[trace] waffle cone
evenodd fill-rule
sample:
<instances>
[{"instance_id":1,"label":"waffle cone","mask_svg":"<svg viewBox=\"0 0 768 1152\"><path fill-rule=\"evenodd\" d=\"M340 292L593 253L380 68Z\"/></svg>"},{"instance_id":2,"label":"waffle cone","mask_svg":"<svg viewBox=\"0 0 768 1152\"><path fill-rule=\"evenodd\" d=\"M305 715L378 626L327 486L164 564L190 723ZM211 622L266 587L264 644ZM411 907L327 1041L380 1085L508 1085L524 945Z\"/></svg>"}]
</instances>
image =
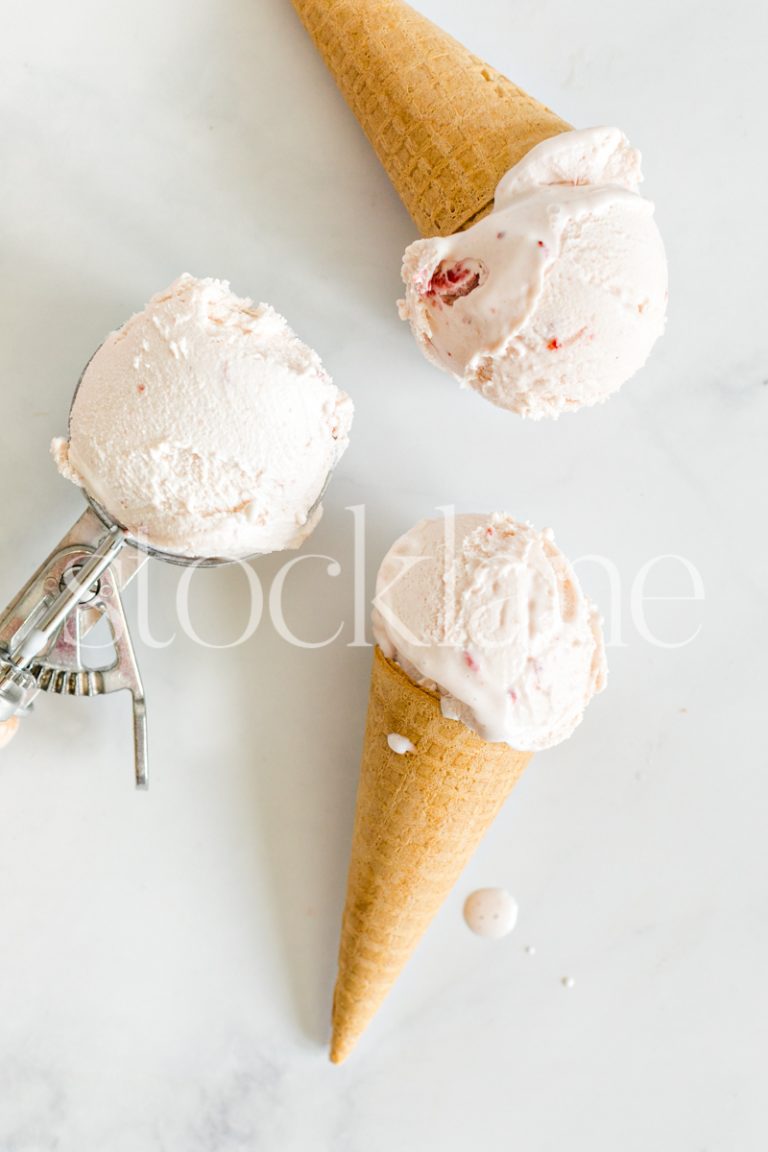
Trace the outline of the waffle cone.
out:
<instances>
[{"instance_id":1,"label":"waffle cone","mask_svg":"<svg viewBox=\"0 0 768 1152\"><path fill-rule=\"evenodd\" d=\"M292 0L297 11L389 175L404 204L423 235L450 235L490 211L497 184L503 175L536 144L571 127L401 0Z\"/></svg>"},{"instance_id":2,"label":"waffle cone","mask_svg":"<svg viewBox=\"0 0 768 1152\"><path fill-rule=\"evenodd\" d=\"M334 997L331 1060L338 1064L347 1057L386 996L530 759L531 753L518 752L505 744L485 742L460 722L443 717L437 696L418 687L376 648L374 658L345 909L343 917L337 982ZM387 738L392 733L409 738L416 751L401 756L390 749Z\"/></svg>"}]
</instances>

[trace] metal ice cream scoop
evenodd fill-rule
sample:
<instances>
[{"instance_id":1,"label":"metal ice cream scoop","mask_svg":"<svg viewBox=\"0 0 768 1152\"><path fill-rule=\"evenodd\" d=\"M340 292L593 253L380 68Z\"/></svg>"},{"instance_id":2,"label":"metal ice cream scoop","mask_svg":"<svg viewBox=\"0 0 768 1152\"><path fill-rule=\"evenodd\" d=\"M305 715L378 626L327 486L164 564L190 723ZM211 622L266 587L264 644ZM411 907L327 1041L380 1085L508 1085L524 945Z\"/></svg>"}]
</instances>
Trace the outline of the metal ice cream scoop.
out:
<instances>
[{"instance_id":1,"label":"metal ice cream scoop","mask_svg":"<svg viewBox=\"0 0 768 1152\"><path fill-rule=\"evenodd\" d=\"M131 692L133 702L136 785L148 786L146 715L144 692L119 592L147 558L127 538L120 526L107 524L89 507L0 616L0 722L28 712L39 691L76 696L94 696L125 689ZM83 635L102 618L108 623L115 652L112 664L100 669L87 668L82 648Z\"/></svg>"},{"instance_id":2,"label":"metal ice cream scoop","mask_svg":"<svg viewBox=\"0 0 768 1152\"><path fill-rule=\"evenodd\" d=\"M132 695L136 786L142 789L148 785L147 727L144 691L124 612L120 593L151 555L179 565L214 566L232 562L225 558L189 558L156 550L133 538L85 491L89 506L0 616L0 723L28 712L40 691L72 696L96 696L127 689ZM107 623L114 648L111 664L97 669L86 666L82 642L87 632L102 620ZM330 473L309 514L318 507L330 477Z\"/></svg>"}]
</instances>

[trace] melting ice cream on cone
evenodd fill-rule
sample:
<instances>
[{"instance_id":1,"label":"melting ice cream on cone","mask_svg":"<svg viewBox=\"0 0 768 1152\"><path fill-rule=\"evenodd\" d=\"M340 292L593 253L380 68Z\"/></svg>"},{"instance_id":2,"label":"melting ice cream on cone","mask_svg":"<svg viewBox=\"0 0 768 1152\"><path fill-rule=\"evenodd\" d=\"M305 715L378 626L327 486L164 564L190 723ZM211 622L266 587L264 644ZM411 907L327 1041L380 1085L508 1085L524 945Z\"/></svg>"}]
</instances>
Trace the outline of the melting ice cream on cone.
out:
<instances>
[{"instance_id":1,"label":"melting ice cream on cone","mask_svg":"<svg viewBox=\"0 0 768 1152\"><path fill-rule=\"evenodd\" d=\"M605 661L600 621L551 536L505 516L464 515L453 520L423 521L394 544L380 568L374 614L375 651L333 1011L332 1061L344 1061L369 1023L534 753L568 738L580 721L587 703L605 684Z\"/></svg>"},{"instance_id":2,"label":"melting ice cream on cone","mask_svg":"<svg viewBox=\"0 0 768 1152\"><path fill-rule=\"evenodd\" d=\"M578 132L401 0L292 0L300 16L424 238L407 249L402 269L407 292L400 308L427 359L498 406L538 420L604 401L643 365L664 327L667 287L666 257L650 203L639 195L640 157L618 129L595 128Z\"/></svg>"},{"instance_id":3,"label":"melting ice cream on cone","mask_svg":"<svg viewBox=\"0 0 768 1152\"><path fill-rule=\"evenodd\" d=\"M617 128L603 128L568 133L539 144L504 177L498 186L493 211L466 231L447 237L417 241L407 249L402 270L407 293L400 306L426 358L497 405L536 420L605 401L644 364L665 323L667 280L666 256L650 202L639 195L640 155Z\"/></svg>"}]
</instances>

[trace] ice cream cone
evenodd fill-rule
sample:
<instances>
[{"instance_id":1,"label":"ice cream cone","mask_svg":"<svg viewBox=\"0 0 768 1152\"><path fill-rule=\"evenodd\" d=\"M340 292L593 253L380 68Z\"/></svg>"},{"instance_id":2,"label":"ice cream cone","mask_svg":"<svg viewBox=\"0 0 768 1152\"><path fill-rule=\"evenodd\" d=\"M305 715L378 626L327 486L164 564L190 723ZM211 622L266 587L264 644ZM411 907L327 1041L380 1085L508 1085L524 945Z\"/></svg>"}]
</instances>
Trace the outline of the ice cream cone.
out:
<instances>
[{"instance_id":1,"label":"ice cream cone","mask_svg":"<svg viewBox=\"0 0 768 1152\"><path fill-rule=\"evenodd\" d=\"M333 1010L332 1062L341 1063L349 1054L387 994L440 906L444 902L532 755L503 744L484 741L462 723L443 717L437 696L415 685L399 666L388 660L377 646L374 657L363 755ZM414 749L398 755L387 742L390 735L405 737Z\"/></svg>"},{"instance_id":2,"label":"ice cream cone","mask_svg":"<svg viewBox=\"0 0 768 1152\"><path fill-rule=\"evenodd\" d=\"M571 127L401 0L291 0L388 173L405 206L423 235L450 235L485 215L492 205L495 189L502 176L536 144Z\"/></svg>"}]
</instances>

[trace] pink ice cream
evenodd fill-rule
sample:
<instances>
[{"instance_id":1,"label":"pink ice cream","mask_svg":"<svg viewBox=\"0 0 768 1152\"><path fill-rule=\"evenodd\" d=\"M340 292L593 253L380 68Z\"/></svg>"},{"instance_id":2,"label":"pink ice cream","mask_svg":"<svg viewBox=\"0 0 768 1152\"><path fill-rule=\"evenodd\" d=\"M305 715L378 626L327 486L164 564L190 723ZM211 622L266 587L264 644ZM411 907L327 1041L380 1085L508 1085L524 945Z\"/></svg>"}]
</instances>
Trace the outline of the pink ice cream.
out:
<instances>
[{"instance_id":1,"label":"pink ice cream","mask_svg":"<svg viewBox=\"0 0 768 1152\"><path fill-rule=\"evenodd\" d=\"M640 155L617 128L599 128L564 133L537 145L499 182L492 213L462 233L415 242L405 252L403 271L406 294L399 307L427 358L497 405L537 420L604 401L642 366L664 328L667 292L666 256L650 202L639 195Z\"/></svg>"},{"instance_id":2,"label":"pink ice cream","mask_svg":"<svg viewBox=\"0 0 768 1152\"><path fill-rule=\"evenodd\" d=\"M581 590L571 566L555 545L551 531L541 532L506 515L460 515L453 519L421 521L394 544L379 569L373 617L374 636L386 657L396 661L414 682L440 693L443 715L460 720L486 740L507 743L521 751L543 750L568 738L580 722L587 704L604 687L607 670L599 615Z\"/></svg>"},{"instance_id":3,"label":"pink ice cream","mask_svg":"<svg viewBox=\"0 0 768 1152\"><path fill-rule=\"evenodd\" d=\"M156 549L186 557L236 558L300 546L323 513L319 501L330 473L346 448L353 410L351 400L333 384L315 352L299 340L282 317L269 306L236 297L224 281L182 276L104 342L84 372L71 412L68 439L56 439L51 448L61 473L81 486L121 525Z\"/></svg>"}]
</instances>

